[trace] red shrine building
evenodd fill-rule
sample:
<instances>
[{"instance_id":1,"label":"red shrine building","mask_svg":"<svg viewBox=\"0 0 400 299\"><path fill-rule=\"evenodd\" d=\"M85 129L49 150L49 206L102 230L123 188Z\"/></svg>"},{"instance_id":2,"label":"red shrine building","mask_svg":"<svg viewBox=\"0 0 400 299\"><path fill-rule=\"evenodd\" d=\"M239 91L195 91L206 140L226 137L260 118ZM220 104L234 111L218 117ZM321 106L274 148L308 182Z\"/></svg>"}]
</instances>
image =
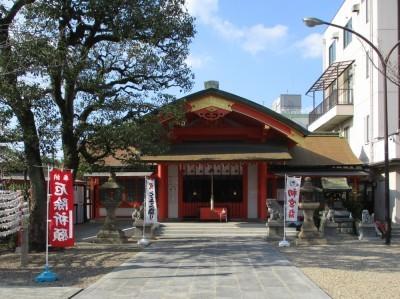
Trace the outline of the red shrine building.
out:
<instances>
[{"instance_id":1,"label":"red shrine building","mask_svg":"<svg viewBox=\"0 0 400 299\"><path fill-rule=\"evenodd\" d=\"M284 174L313 178L315 184L319 184L321 177L345 177L353 190L358 190L367 178L360 161L353 154L346 140L333 133L312 133L289 119L263 106L249 100L221 90L215 85L177 100L184 103L186 120L169 131L170 145L169 150L160 155L142 156L142 161L155 167L155 172L141 172L117 171L116 175L119 183L124 187L122 203L116 212L117 216L131 216L133 206L142 202L144 194L144 177L150 175L157 179L157 198L159 221L169 220L202 219L202 213L212 205L217 209L226 209L228 219L241 220L265 220L267 216L266 199L283 200ZM89 186L94 218L105 216L105 210L100 204L98 188L106 179L109 173L93 173L88 175ZM116 169L126 169L120 161L111 157L105 160L105 164Z\"/></svg>"}]
</instances>

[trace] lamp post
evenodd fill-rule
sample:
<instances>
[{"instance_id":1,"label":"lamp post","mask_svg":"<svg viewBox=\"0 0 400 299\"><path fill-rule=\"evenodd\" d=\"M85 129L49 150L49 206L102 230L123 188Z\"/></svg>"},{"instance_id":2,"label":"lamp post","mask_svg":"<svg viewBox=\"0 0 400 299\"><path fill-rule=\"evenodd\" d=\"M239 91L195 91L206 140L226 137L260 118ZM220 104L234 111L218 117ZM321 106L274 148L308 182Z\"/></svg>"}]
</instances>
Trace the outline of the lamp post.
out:
<instances>
[{"instance_id":1,"label":"lamp post","mask_svg":"<svg viewBox=\"0 0 400 299\"><path fill-rule=\"evenodd\" d=\"M385 174L384 183L384 196L386 220L387 224L387 229L385 243L390 246L391 240L391 221L390 208L389 185L389 166L388 143L388 111L387 104L388 100L387 91L387 67L390 56L400 43L400 40L392 47L385 57L378 48L369 40L365 37L359 33L351 29L335 24L324 21L317 18L309 17L302 20L308 27L312 27L320 25L325 25L335 27L351 33L355 35L368 44L372 48L379 58L382 66L383 82L384 95L383 99L384 109L384 176Z\"/></svg>"}]
</instances>

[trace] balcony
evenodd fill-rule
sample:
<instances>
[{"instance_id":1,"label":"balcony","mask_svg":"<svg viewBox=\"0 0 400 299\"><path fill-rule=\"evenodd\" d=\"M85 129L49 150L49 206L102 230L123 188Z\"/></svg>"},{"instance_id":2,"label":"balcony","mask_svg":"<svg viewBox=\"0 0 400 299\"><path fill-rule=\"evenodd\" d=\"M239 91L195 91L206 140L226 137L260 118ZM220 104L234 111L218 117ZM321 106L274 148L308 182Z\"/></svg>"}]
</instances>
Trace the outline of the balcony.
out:
<instances>
[{"instance_id":1,"label":"balcony","mask_svg":"<svg viewBox=\"0 0 400 299\"><path fill-rule=\"evenodd\" d=\"M313 132L314 131L331 131L340 123L353 116L353 89L337 89L322 101L314 110L309 113L309 125L308 130Z\"/></svg>"}]
</instances>

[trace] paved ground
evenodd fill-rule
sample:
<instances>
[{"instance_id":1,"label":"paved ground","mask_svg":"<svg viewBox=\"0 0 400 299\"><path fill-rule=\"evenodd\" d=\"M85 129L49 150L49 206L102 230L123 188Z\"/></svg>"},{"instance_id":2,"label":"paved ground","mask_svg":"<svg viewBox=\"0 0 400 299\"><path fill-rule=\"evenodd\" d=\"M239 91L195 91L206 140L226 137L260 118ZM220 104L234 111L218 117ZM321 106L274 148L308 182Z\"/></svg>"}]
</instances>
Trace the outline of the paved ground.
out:
<instances>
[{"instance_id":1,"label":"paved ground","mask_svg":"<svg viewBox=\"0 0 400 299\"><path fill-rule=\"evenodd\" d=\"M44 299L63 299L70 298L81 290L80 288L72 287L0 287L0 298L9 299L21 299L32 298L39 299L37 298Z\"/></svg>"},{"instance_id":2,"label":"paved ground","mask_svg":"<svg viewBox=\"0 0 400 299\"><path fill-rule=\"evenodd\" d=\"M179 239L160 240L138 254L131 260L125 263L73 298L149 298L153 299L164 298L248 298L254 299L261 298L330 298L321 290L297 268L293 266L279 253L261 238L247 237L227 237L213 238L205 237L192 239L185 238Z\"/></svg>"}]
</instances>

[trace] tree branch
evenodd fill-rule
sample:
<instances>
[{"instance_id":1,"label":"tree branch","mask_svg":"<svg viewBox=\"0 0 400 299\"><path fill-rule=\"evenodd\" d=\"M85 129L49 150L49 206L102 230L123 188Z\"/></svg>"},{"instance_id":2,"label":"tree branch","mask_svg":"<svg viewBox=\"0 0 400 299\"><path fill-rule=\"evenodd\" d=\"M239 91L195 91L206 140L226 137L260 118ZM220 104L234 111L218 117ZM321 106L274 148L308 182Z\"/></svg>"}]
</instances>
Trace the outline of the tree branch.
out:
<instances>
[{"instance_id":1,"label":"tree branch","mask_svg":"<svg viewBox=\"0 0 400 299\"><path fill-rule=\"evenodd\" d=\"M5 26L9 26L9 25L14 19L16 15L25 5L31 4L36 1L34 0L19 0L14 3L14 4L10 9L6 15L4 17L0 19L0 25Z\"/></svg>"}]
</instances>

